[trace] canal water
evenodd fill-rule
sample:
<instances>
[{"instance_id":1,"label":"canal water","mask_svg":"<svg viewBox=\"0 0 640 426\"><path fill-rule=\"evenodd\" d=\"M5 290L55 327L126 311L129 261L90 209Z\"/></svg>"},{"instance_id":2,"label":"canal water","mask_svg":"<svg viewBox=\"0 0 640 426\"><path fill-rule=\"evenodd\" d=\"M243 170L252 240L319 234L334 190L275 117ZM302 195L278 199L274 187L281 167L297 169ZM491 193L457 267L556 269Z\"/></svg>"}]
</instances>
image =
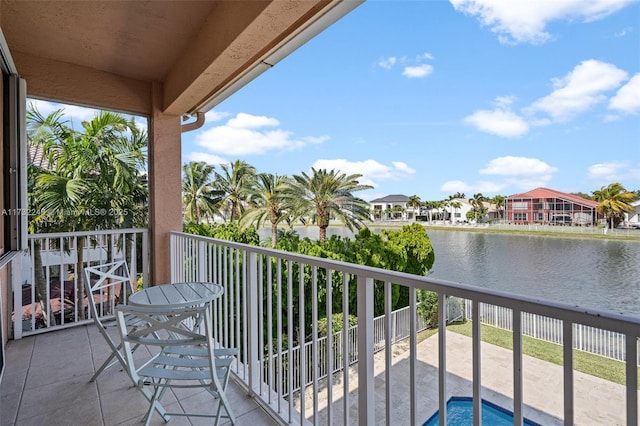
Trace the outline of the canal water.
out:
<instances>
[{"instance_id":1,"label":"canal water","mask_svg":"<svg viewBox=\"0 0 640 426\"><path fill-rule=\"evenodd\" d=\"M435 253L435 261L430 277L529 296L587 308L640 317L640 241L625 241L601 239L569 238L438 230L426 229ZM294 228L301 237L318 238L318 227ZM329 226L328 235L353 236L346 228ZM268 230L260 229L262 239L270 235Z\"/></svg>"}]
</instances>

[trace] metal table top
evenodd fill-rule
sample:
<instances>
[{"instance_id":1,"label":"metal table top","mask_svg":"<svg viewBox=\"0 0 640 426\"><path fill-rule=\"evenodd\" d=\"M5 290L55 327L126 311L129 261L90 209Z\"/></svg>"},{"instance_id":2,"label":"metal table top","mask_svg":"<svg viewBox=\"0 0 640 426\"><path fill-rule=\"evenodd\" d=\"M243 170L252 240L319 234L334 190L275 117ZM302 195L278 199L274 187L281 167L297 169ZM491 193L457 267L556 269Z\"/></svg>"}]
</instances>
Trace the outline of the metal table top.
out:
<instances>
[{"instance_id":1,"label":"metal table top","mask_svg":"<svg viewBox=\"0 0 640 426\"><path fill-rule=\"evenodd\" d=\"M199 282L183 282L179 283L164 284L150 287L134 293L128 298L128 303L132 305L143 306L170 306L174 307L193 306L208 303L222 295L224 291L223 287L219 284Z\"/></svg>"}]
</instances>

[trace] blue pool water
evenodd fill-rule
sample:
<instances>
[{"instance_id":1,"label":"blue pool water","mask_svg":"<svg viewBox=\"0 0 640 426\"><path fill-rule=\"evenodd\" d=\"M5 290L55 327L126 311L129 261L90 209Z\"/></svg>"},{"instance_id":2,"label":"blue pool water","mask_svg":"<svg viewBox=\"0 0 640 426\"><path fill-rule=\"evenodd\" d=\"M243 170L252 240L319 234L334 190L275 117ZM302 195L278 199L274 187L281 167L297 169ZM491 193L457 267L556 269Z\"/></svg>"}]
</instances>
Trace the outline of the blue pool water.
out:
<instances>
[{"instance_id":1,"label":"blue pool water","mask_svg":"<svg viewBox=\"0 0 640 426\"><path fill-rule=\"evenodd\" d=\"M447 426L464 426L473 425L473 401L471 397L457 397L453 396L447 402ZM513 415L510 411L505 409L486 400L482 400L482 424L494 426L508 426L513 425ZM422 425L424 426L437 426L439 423L439 413L437 412ZM540 426L540 425L525 418L523 424L529 426Z\"/></svg>"}]
</instances>

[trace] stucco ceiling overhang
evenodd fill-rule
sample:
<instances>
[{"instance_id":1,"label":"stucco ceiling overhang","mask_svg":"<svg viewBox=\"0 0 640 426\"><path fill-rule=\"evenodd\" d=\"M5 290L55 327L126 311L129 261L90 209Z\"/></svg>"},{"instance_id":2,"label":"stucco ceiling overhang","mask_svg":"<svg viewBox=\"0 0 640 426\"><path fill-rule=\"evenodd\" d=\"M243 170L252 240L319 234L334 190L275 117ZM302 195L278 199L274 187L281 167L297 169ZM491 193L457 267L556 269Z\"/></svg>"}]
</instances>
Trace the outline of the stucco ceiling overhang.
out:
<instances>
[{"instance_id":1,"label":"stucco ceiling overhang","mask_svg":"<svg viewBox=\"0 0 640 426\"><path fill-rule=\"evenodd\" d=\"M27 82L28 94L33 97L147 115L151 114L153 101L164 113L178 115L206 112L321 31L358 6L364 0L219 0L197 1L182 0L164 1L19 1L1 0L0 5L0 25L18 72Z\"/></svg>"}]
</instances>

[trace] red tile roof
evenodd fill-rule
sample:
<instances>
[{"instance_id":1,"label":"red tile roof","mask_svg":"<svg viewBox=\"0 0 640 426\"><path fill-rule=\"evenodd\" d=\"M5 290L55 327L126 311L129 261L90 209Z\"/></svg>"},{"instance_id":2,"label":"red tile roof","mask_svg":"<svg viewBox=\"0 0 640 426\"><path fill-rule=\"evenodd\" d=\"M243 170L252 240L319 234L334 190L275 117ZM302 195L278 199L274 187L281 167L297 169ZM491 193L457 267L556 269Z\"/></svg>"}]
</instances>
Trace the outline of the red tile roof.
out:
<instances>
[{"instance_id":1,"label":"red tile roof","mask_svg":"<svg viewBox=\"0 0 640 426\"><path fill-rule=\"evenodd\" d=\"M582 197L575 195L554 190L546 188L537 188L531 191L519 194L512 195L506 198L509 199L534 198L561 198L565 200L570 201L577 204L582 204L594 208L598 206L598 202L586 199Z\"/></svg>"},{"instance_id":2,"label":"red tile roof","mask_svg":"<svg viewBox=\"0 0 640 426\"><path fill-rule=\"evenodd\" d=\"M29 163L33 165L43 169L52 170L52 168L48 160L44 155L44 150L42 145L38 144L28 143L28 159Z\"/></svg>"}]
</instances>

